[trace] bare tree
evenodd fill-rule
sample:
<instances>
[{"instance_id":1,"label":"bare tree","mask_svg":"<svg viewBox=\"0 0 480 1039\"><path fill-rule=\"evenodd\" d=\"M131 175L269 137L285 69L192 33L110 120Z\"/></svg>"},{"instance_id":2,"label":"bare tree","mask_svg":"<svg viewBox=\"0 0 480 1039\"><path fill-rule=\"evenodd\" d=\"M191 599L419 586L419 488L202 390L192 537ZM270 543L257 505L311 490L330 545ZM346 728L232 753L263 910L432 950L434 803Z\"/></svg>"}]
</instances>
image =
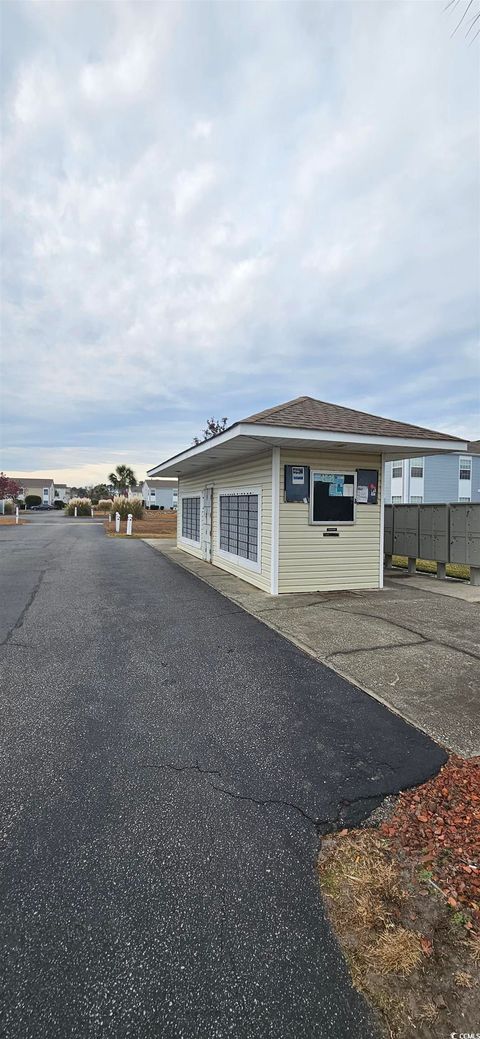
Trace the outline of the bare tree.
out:
<instances>
[{"instance_id":1,"label":"bare tree","mask_svg":"<svg viewBox=\"0 0 480 1039\"><path fill-rule=\"evenodd\" d=\"M194 445L198 445L203 442L217 435L225 430L227 426L228 419L225 417L218 419L212 417L207 420L206 428L202 432L202 437L194 437L193 441Z\"/></svg>"}]
</instances>

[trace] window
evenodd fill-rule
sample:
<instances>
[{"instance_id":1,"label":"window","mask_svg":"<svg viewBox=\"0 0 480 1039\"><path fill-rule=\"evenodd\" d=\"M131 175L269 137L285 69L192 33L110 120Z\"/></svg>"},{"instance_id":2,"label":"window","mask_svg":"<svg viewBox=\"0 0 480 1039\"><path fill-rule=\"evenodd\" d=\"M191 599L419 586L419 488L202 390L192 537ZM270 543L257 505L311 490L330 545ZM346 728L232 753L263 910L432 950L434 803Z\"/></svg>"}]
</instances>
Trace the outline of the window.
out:
<instances>
[{"instance_id":1,"label":"window","mask_svg":"<svg viewBox=\"0 0 480 1039\"><path fill-rule=\"evenodd\" d=\"M200 495L193 497L184 497L182 500L182 538L186 540L194 542L196 544L200 544Z\"/></svg>"},{"instance_id":2,"label":"window","mask_svg":"<svg viewBox=\"0 0 480 1039\"><path fill-rule=\"evenodd\" d=\"M460 457L459 462L459 480L471 480L472 462L471 457Z\"/></svg>"},{"instance_id":3,"label":"window","mask_svg":"<svg viewBox=\"0 0 480 1039\"><path fill-rule=\"evenodd\" d=\"M260 570L260 547L259 543L260 519L260 491L245 490L228 493L222 491L219 495L219 551L236 557L241 565Z\"/></svg>"},{"instance_id":4,"label":"window","mask_svg":"<svg viewBox=\"0 0 480 1039\"><path fill-rule=\"evenodd\" d=\"M412 459L410 465L410 473L411 477L418 478L423 478L424 472L423 459Z\"/></svg>"},{"instance_id":5,"label":"window","mask_svg":"<svg viewBox=\"0 0 480 1039\"><path fill-rule=\"evenodd\" d=\"M315 472L311 472L310 516L310 523L329 524L340 524L353 523L355 519L355 473L347 473Z\"/></svg>"},{"instance_id":6,"label":"window","mask_svg":"<svg viewBox=\"0 0 480 1039\"><path fill-rule=\"evenodd\" d=\"M155 489L151 489L150 491L150 495L151 499L155 499L156 497L156 493Z\"/></svg>"},{"instance_id":7,"label":"window","mask_svg":"<svg viewBox=\"0 0 480 1039\"><path fill-rule=\"evenodd\" d=\"M403 464L401 461L393 464L392 469L392 478L401 478L403 473Z\"/></svg>"},{"instance_id":8,"label":"window","mask_svg":"<svg viewBox=\"0 0 480 1039\"><path fill-rule=\"evenodd\" d=\"M402 502L402 497L399 495L395 495L397 496L392 496L392 504L401 504Z\"/></svg>"},{"instance_id":9,"label":"window","mask_svg":"<svg viewBox=\"0 0 480 1039\"><path fill-rule=\"evenodd\" d=\"M471 499L470 497L459 497L459 502L462 503L470 503Z\"/></svg>"},{"instance_id":10,"label":"window","mask_svg":"<svg viewBox=\"0 0 480 1039\"><path fill-rule=\"evenodd\" d=\"M411 495L410 499L410 503L413 504L419 504L423 503L423 497L421 496Z\"/></svg>"},{"instance_id":11,"label":"window","mask_svg":"<svg viewBox=\"0 0 480 1039\"><path fill-rule=\"evenodd\" d=\"M49 489L48 487L44 487L43 490L43 495L44 499L48 499L49 495Z\"/></svg>"}]
</instances>

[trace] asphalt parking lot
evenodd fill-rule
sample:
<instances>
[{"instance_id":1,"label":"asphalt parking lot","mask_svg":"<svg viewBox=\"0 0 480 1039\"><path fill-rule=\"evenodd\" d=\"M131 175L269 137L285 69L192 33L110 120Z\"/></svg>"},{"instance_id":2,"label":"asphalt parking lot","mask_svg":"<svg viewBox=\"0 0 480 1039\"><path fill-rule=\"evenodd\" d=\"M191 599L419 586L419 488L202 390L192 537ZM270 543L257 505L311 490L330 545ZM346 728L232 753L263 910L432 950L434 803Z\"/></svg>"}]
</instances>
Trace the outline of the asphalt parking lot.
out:
<instances>
[{"instance_id":1,"label":"asphalt parking lot","mask_svg":"<svg viewBox=\"0 0 480 1039\"><path fill-rule=\"evenodd\" d=\"M83 1039L87 1037L283 1039L373 1037L376 1030L366 1005L353 989L321 903L314 869L319 834L363 819L386 795L426 779L442 765L446 755L432 740L263 623L141 541L107 539L100 523L41 514L23 527L0 527L3 677L0 773L2 813L2 1034L11 1039Z\"/></svg>"}]
</instances>

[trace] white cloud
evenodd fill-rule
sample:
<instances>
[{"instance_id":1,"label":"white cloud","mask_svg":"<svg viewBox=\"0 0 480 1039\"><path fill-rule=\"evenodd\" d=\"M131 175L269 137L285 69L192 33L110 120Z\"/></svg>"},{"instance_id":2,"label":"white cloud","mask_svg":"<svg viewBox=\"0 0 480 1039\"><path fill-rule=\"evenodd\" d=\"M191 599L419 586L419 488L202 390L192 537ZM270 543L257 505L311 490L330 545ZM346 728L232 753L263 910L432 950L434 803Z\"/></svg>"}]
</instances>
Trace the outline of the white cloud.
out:
<instances>
[{"instance_id":1,"label":"white cloud","mask_svg":"<svg viewBox=\"0 0 480 1039\"><path fill-rule=\"evenodd\" d=\"M219 178L219 172L212 163L202 163L190 169L180 171L176 176L173 190L175 214L179 217L183 217L187 214L204 199L205 194L215 185Z\"/></svg>"},{"instance_id":2,"label":"white cloud","mask_svg":"<svg viewBox=\"0 0 480 1039\"><path fill-rule=\"evenodd\" d=\"M212 121L201 119L195 122L192 132L193 139L207 140L211 137L213 126Z\"/></svg>"},{"instance_id":3,"label":"white cloud","mask_svg":"<svg viewBox=\"0 0 480 1039\"><path fill-rule=\"evenodd\" d=\"M441 5L365 4L337 5L181 5L59 5L22 8L34 41L27 50L12 7L11 74L5 91L4 193L5 277L3 331L9 385L7 401L14 448L49 458L69 450L97 465L99 451L111 458L109 435L117 413L127 415L122 435L131 456L151 462L188 442L208 411L241 415L302 392L362 407L432 425L475 429L477 405L471 391L478 368L475 301L478 271L476 56L459 34L454 39ZM48 401L48 431L39 445L39 421L46 422L44 400ZM93 427L97 440L85 442Z\"/></svg>"}]
</instances>

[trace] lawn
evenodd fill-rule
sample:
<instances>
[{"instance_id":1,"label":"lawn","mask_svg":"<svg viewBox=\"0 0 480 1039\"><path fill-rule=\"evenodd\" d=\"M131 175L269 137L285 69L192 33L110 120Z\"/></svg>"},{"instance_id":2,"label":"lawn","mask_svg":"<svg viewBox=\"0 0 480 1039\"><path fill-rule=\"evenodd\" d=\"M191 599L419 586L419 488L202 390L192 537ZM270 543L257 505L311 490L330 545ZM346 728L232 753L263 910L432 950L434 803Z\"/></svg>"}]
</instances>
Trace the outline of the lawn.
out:
<instances>
[{"instance_id":1,"label":"lawn","mask_svg":"<svg viewBox=\"0 0 480 1039\"><path fill-rule=\"evenodd\" d=\"M176 538L177 516L176 511L157 511L145 510L142 520L133 519L133 525L132 536L142 538L146 537L153 538ZM107 535L115 537L125 537L127 522L121 520L120 529L120 534L115 534L115 527L114 518L110 523L107 518L104 525Z\"/></svg>"},{"instance_id":2,"label":"lawn","mask_svg":"<svg viewBox=\"0 0 480 1039\"><path fill-rule=\"evenodd\" d=\"M446 575L449 577L466 580L470 579L470 566L454 564L446 564ZM417 559L416 564L417 571L427 573L436 574L437 570L437 563L432 561ZM406 568L408 563L407 557L394 555L392 558L392 564L397 567Z\"/></svg>"}]
</instances>

